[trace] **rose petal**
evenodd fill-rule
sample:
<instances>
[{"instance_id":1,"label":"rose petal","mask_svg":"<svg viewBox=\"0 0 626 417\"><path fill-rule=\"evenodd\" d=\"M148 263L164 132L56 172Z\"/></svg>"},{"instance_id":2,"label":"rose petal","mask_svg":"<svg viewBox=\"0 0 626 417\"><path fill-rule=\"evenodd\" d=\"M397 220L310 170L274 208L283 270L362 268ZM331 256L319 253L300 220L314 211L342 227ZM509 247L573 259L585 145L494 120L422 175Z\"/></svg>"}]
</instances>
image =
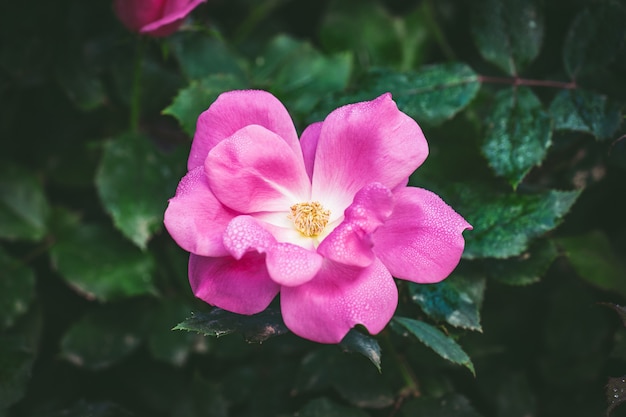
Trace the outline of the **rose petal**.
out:
<instances>
[{"instance_id":1,"label":"rose petal","mask_svg":"<svg viewBox=\"0 0 626 417\"><path fill-rule=\"evenodd\" d=\"M207 0L170 0L165 2L164 8L160 19L154 21L140 28L140 32L146 34L159 37L164 36L168 36L176 31L180 26L185 18L200 4Z\"/></svg>"},{"instance_id":2,"label":"rose petal","mask_svg":"<svg viewBox=\"0 0 626 417\"><path fill-rule=\"evenodd\" d=\"M419 283L433 283L441 281L451 273L460 260L465 244L462 232L467 229L471 230L472 226L434 193L420 188L408 187L395 193L396 202L393 212L382 227L378 228L372 236L374 244L373 251L395 277Z\"/></svg>"},{"instance_id":3,"label":"rose petal","mask_svg":"<svg viewBox=\"0 0 626 417\"><path fill-rule=\"evenodd\" d=\"M236 213L222 205L216 198L209 188L207 179L203 167L198 167L184 176L178 186L175 196L169 200L169 204L164 215L164 222L168 231L177 244L187 251L201 256L225 256L227 252L223 245L222 235L231 219L236 216Z\"/></svg>"},{"instance_id":4,"label":"rose petal","mask_svg":"<svg viewBox=\"0 0 626 417\"><path fill-rule=\"evenodd\" d=\"M212 191L221 202L232 209L244 213L270 211L288 211L290 206L298 202L307 201L310 195L310 183L301 158L297 158L295 154L279 136L263 127L256 125L251 125L241 129L215 146L210 152L206 160L205 168Z\"/></svg>"},{"instance_id":5,"label":"rose petal","mask_svg":"<svg viewBox=\"0 0 626 417\"><path fill-rule=\"evenodd\" d=\"M281 102L268 92L253 90L243 90L241 91L232 91L221 94L209 108L199 116L196 131L192 145L188 162L188 169L203 165L210 150L221 141L229 137L242 128L249 125L260 125L273 132L283 139L296 154L296 158L301 159L301 152L296 131L290 116Z\"/></svg>"},{"instance_id":6,"label":"rose petal","mask_svg":"<svg viewBox=\"0 0 626 417\"><path fill-rule=\"evenodd\" d=\"M290 330L301 337L322 343L339 343L350 329L359 324L364 325L370 333L375 334L381 331L392 317L397 305L398 297L397 288L388 270L378 261L363 269L344 266L327 261L314 279L302 285L294 287L281 287L281 306L284 322Z\"/></svg>"},{"instance_id":7,"label":"rose petal","mask_svg":"<svg viewBox=\"0 0 626 417\"><path fill-rule=\"evenodd\" d=\"M273 299L278 294L280 287L268 275L265 265L265 256L251 251L239 260L228 257L205 257L190 255L189 266L189 276L191 287L195 296L210 304L229 311L240 314L255 314L265 310Z\"/></svg>"},{"instance_id":8,"label":"rose petal","mask_svg":"<svg viewBox=\"0 0 626 417\"><path fill-rule=\"evenodd\" d=\"M300 147L301 145L305 165L308 176L312 178L316 150L319 137L323 123L321 122L310 124L303 132L300 139Z\"/></svg>"},{"instance_id":9,"label":"rose petal","mask_svg":"<svg viewBox=\"0 0 626 417\"><path fill-rule=\"evenodd\" d=\"M295 245L287 243L278 243L269 250L266 257L266 263L269 274L273 280L279 284L286 286L297 286L309 281L317 274L321 267L323 260L322 256L317 253Z\"/></svg>"},{"instance_id":10,"label":"rose petal","mask_svg":"<svg viewBox=\"0 0 626 417\"><path fill-rule=\"evenodd\" d=\"M388 93L374 100L345 106L334 111L324 120L316 150L313 178L312 198L320 201L332 211L343 210L349 205L357 191L372 182L379 182L391 189L404 182L409 176L424 160L428 153L428 146L420 128L415 121L399 110Z\"/></svg>"},{"instance_id":11,"label":"rose petal","mask_svg":"<svg viewBox=\"0 0 626 417\"><path fill-rule=\"evenodd\" d=\"M372 242L370 236L385 220L391 213L393 209L393 196L390 190L379 183L373 183L363 188L355 195L353 203L346 209L344 221L329 234L321 243L318 248L318 252L327 258L343 264L364 267L370 265L375 258L372 248Z\"/></svg>"},{"instance_id":12,"label":"rose petal","mask_svg":"<svg viewBox=\"0 0 626 417\"><path fill-rule=\"evenodd\" d=\"M251 216L242 215L234 218L228 225L223 235L224 246L234 258L241 259L245 253L254 250L259 253L266 253L276 242L271 233L266 230Z\"/></svg>"}]
</instances>

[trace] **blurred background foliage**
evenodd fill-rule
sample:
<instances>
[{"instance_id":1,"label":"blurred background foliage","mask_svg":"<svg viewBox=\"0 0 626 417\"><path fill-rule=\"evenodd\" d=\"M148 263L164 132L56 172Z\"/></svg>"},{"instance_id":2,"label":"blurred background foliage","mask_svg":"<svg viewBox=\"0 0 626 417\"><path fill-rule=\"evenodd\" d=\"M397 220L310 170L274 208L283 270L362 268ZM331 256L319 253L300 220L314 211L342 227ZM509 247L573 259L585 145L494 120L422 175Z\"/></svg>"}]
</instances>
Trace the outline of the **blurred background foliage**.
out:
<instances>
[{"instance_id":1,"label":"blurred background foliage","mask_svg":"<svg viewBox=\"0 0 626 417\"><path fill-rule=\"evenodd\" d=\"M108 0L0 2L0 416L172 416L176 417L277 416L365 416L496 417L625 415L626 336L624 303L626 295L626 133L623 110L626 103L626 6L611 0L438 0L327 0L316 2L285 0L210 0L195 10L179 32L165 39L139 39L120 26ZM462 263L448 280L436 285L400 284L401 297L396 316L386 330L374 339L356 329L338 346L317 345L288 334L273 309L251 320L215 310L193 298L186 277L187 255L174 244L162 227L162 214L183 173L196 118L223 90L265 88L281 98L301 130L340 105L391 92L401 109L419 121L429 141L431 156L411 178L411 184L436 191L473 224ZM142 49L139 130L129 129L136 49ZM267 338L267 328L282 336Z\"/></svg>"}]
</instances>

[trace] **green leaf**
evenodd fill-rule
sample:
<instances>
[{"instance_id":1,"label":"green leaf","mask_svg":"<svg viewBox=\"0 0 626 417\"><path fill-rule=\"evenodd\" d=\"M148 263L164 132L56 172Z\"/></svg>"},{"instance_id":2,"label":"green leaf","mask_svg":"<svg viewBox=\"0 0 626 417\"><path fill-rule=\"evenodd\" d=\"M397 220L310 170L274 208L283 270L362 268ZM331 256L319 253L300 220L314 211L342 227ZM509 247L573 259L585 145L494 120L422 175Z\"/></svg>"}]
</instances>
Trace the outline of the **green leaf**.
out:
<instances>
[{"instance_id":1,"label":"green leaf","mask_svg":"<svg viewBox=\"0 0 626 417\"><path fill-rule=\"evenodd\" d=\"M405 72L396 72L381 68L370 71L360 83L366 87L359 93L352 95L344 95L339 99L323 103L322 110L325 114L320 118L320 114L315 115L318 120L337 107L345 104L372 99L382 94L390 92L400 109L408 114L420 123L439 124L446 120L451 118L466 107L475 97L480 87L480 82L476 73L467 65L460 63L452 63L427 66L422 67L419 71Z\"/></svg>"},{"instance_id":2,"label":"green leaf","mask_svg":"<svg viewBox=\"0 0 626 417\"><path fill-rule=\"evenodd\" d=\"M284 324L279 310L270 307L260 313L253 315L241 315L233 313L217 308L208 313L196 313L191 317L175 326L173 330L183 330L200 333L205 335L218 337L237 332L242 334L245 340L250 343L261 343L271 337L284 334L289 331Z\"/></svg>"},{"instance_id":3,"label":"green leaf","mask_svg":"<svg viewBox=\"0 0 626 417\"><path fill-rule=\"evenodd\" d=\"M481 0L472 3L471 29L476 44L483 58L492 63L510 75L515 76L522 72L525 67L537 57L541 47L544 31L543 13L534 1L516 0Z\"/></svg>"},{"instance_id":4,"label":"green leaf","mask_svg":"<svg viewBox=\"0 0 626 417\"><path fill-rule=\"evenodd\" d=\"M336 0L331 2L321 24L320 33L320 39L324 49L336 52L348 50L354 51L355 56L358 60L359 67L366 67L376 65L387 65L400 62L402 53L401 46L401 39L396 29L397 21L385 9L379 2L372 0Z\"/></svg>"},{"instance_id":5,"label":"green leaf","mask_svg":"<svg viewBox=\"0 0 626 417\"><path fill-rule=\"evenodd\" d=\"M0 161L0 238L15 240L19 239L32 240L39 240L47 233L46 222L49 209L41 184L32 174L32 172L5 161Z\"/></svg>"},{"instance_id":6,"label":"green leaf","mask_svg":"<svg viewBox=\"0 0 626 417\"><path fill-rule=\"evenodd\" d=\"M615 59L616 53L623 41L626 31L624 23L626 19L626 9L616 2L605 2L594 8L584 10L577 15L570 26L563 49L563 56L565 67L570 76L575 79L584 74L589 74L606 66Z\"/></svg>"},{"instance_id":7,"label":"green leaf","mask_svg":"<svg viewBox=\"0 0 626 417\"><path fill-rule=\"evenodd\" d=\"M569 261L580 278L602 289L616 292L626 297L626 268L612 248L611 244L606 235L602 232L597 230L582 235L560 238L556 240L557 244L562 247L568 257Z\"/></svg>"},{"instance_id":8,"label":"green leaf","mask_svg":"<svg viewBox=\"0 0 626 417\"><path fill-rule=\"evenodd\" d=\"M452 362L466 367L475 375L474 367L469 357L454 340L436 328L424 322L403 317L395 316L392 320L392 325L401 326L415 336L419 340L434 351L443 358ZM402 330L398 331L402 334Z\"/></svg>"},{"instance_id":9,"label":"green leaf","mask_svg":"<svg viewBox=\"0 0 626 417\"><path fill-rule=\"evenodd\" d=\"M135 301L121 304L107 304L88 312L79 320L71 326L61 341L61 357L77 366L92 370L98 370L106 368L118 362L129 355L139 347L145 335L144 322L145 313L143 308L144 304Z\"/></svg>"},{"instance_id":10,"label":"green leaf","mask_svg":"<svg viewBox=\"0 0 626 417\"><path fill-rule=\"evenodd\" d=\"M342 340L339 344L339 346L344 352L359 353L369 359L376 367L379 372L381 372L381 349L376 339L368 335L362 333L354 329L351 329Z\"/></svg>"},{"instance_id":11,"label":"green leaf","mask_svg":"<svg viewBox=\"0 0 626 417\"><path fill-rule=\"evenodd\" d=\"M486 259L484 264L487 274L492 278L507 285L527 285L538 282L546 272L558 255L557 247L550 240L542 239L534 243L522 254L505 260L499 259Z\"/></svg>"},{"instance_id":12,"label":"green leaf","mask_svg":"<svg viewBox=\"0 0 626 417\"><path fill-rule=\"evenodd\" d=\"M0 333L0 412L23 398L27 385L31 379L31 372L36 357L42 325L42 315L40 309L35 309L20 318L13 329L5 333Z\"/></svg>"},{"instance_id":13,"label":"green leaf","mask_svg":"<svg viewBox=\"0 0 626 417\"><path fill-rule=\"evenodd\" d=\"M163 114L170 115L176 118L186 133L193 137L195 131L197 119L199 115L211 105L220 94L226 91L245 88L248 86L238 78L230 74L217 74L210 75L200 80L194 80L185 88L181 90L170 105L162 111Z\"/></svg>"},{"instance_id":14,"label":"green leaf","mask_svg":"<svg viewBox=\"0 0 626 417\"><path fill-rule=\"evenodd\" d=\"M298 411L297 416L300 417L367 417L368 414L357 408L342 406L335 403L325 397L309 401L303 408Z\"/></svg>"},{"instance_id":15,"label":"green leaf","mask_svg":"<svg viewBox=\"0 0 626 417\"><path fill-rule=\"evenodd\" d=\"M154 261L150 253L144 253L112 230L99 225L91 224L82 224L77 223L67 223L55 234L56 242L50 251L53 266L67 282L71 287L88 299L105 301L155 292L152 281L152 276L154 268Z\"/></svg>"},{"instance_id":16,"label":"green leaf","mask_svg":"<svg viewBox=\"0 0 626 417\"><path fill-rule=\"evenodd\" d=\"M606 395L607 401L609 405L606 412L606 415L609 416L612 411L618 406L626 401L626 374L625 376L614 378L609 378L606 387Z\"/></svg>"},{"instance_id":17,"label":"green leaf","mask_svg":"<svg viewBox=\"0 0 626 417\"><path fill-rule=\"evenodd\" d=\"M35 295L35 276L31 269L8 256L0 246L0 331L12 326L17 318L25 313L33 300Z\"/></svg>"},{"instance_id":18,"label":"green leaf","mask_svg":"<svg viewBox=\"0 0 626 417\"><path fill-rule=\"evenodd\" d=\"M413 417L417 416L440 417L481 417L481 414L477 413L472 407L468 399L458 394L449 394L441 398L423 397L410 400L405 403L401 410L401 417Z\"/></svg>"},{"instance_id":19,"label":"green leaf","mask_svg":"<svg viewBox=\"0 0 626 417\"><path fill-rule=\"evenodd\" d=\"M515 189L531 168L540 164L544 159L551 144L552 130L552 125L550 117L543 109L539 100L530 89L523 87L513 89L505 89L497 95L493 111L487 121L487 131L481 149L496 174L505 177Z\"/></svg>"},{"instance_id":20,"label":"green leaf","mask_svg":"<svg viewBox=\"0 0 626 417\"><path fill-rule=\"evenodd\" d=\"M213 74L231 74L235 77L241 79L245 79L245 73L242 68L237 57L233 52L229 50L227 45L222 41L213 37L207 36L205 32L195 31L180 31L168 39L184 73L190 79L201 79Z\"/></svg>"},{"instance_id":21,"label":"green leaf","mask_svg":"<svg viewBox=\"0 0 626 417\"><path fill-rule=\"evenodd\" d=\"M606 96L593 93L588 91L578 89L576 90L563 90L556 95L551 104L549 110L553 117L556 130L564 130L577 131L591 134L600 139L610 139L620 126L622 117L619 104L609 100Z\"/></svg>"},{"instance_id":22,"label":"green leaf","mask_svg":"<svg viewBox=\"0 0 626 417\"><path fill-rule=\"evenodd\" d=\"M290 111L301 114L311 111L324 95L334 92L343 90L347 86L352 67L352 54L345 52L339 52L329 56L325 56L315 49L307 42L298 41L282 34L272 40L264 53L257 61L254 74L255 83L270 90L283 100Z\"/></svg>"},{"instance_id":23,"label":"green leaf","mask_svg":"<svg viewBox=\"0 0 626 417\"><path fill-rule=\"evenodd\" d=\"M453 326L474 330L482 331L480 320L480 309L482 304L485 287L485 279L475 275L456 271L445 280L436 284L423 284L409 283L409 292L413 301L419 305L424 312L436 321L444 321Z\"/></svg>"},{"instance_id":24,"label":"green leaf","mask_svg":"<svg viewBox=\"0 0 626 417\"><path fill-rule=\"evenodd\" d=\"M127 133L106 143L101 163L96 176L96 184L99 195L107 212L112 216L115 226L128 238L144 250L149 239L162 228L163 216L169 198L173 196L178 182L184 173L184 157L177 153L167 155L158 150L146 137Z\"/></svg>"},{"instance_id":25,"label":"green leaf","mask_svg":"<svg viewBox=\"0 0 626 417\"><path fill-rule=\"evenodd\" d=\"M538 194L498 194L479 186L455 186L451 187L452 192L448 193L447 202L465 216L466 220L475 227L471 232L466 234L466 246L463 256L468 259L485 258L506 258L520 255L526 250L532 239L542 236L557 226L579 196L580 191L559 191L553 190Z\"/></svg>"},{"instance_id":26,"label":"green leaf","mask_svg":"<svg viewBox=\"0 0 626 417\"><path fill-rule=\"evenodd\" d=\"M190 313L190 308L187 304L177 300L165 299L161 299L156 307L151 309L149 317L149 327L148 346L151 352L156 359L178 366L183 365L196 346L202 346L202 336L194 333L181 334L180 332L175 332L171 330L172 324L186 317Z\"/></svg>"}]
</instances>

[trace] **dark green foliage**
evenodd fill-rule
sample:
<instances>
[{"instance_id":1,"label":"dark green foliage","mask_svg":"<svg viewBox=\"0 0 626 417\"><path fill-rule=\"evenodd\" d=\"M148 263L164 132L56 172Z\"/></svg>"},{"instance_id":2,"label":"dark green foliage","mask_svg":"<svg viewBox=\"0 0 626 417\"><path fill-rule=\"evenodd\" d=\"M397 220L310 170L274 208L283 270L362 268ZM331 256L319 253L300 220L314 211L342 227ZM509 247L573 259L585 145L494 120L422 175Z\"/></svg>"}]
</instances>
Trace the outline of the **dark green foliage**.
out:
<instances>
[{"instance_id":1,"label":"dark green foliage","mask_svg":"<svg viewBox=\"0 0 626 417\"><path fill-rule=\"evenodd\" d=\"M0 2L0 138L0 417L144 416L165 417L393 417L523 417L624 415L626 268L625 183L626 177L626 7L620 1L514 0L453 1L331 0L323 2L264 0L207 1L191 14L180 31L163 39L136 38L116 20L110 0ZM428 141L430 155L409 182L436 192L474 226L464 233L466 250L458 268L444 281L430 285L398 281L399 301L393 322L377 336L358 325L335 347L302 340L286 329L277 300L263 313L247 317L214 308L193 297L187 279L187 253L177 246L162 227L163 212L186 168L186 160L198 116L223 92L235 89L265 89L276 95L287 107L299 132L339 106L391 93L399 108L419 123Z\"/></svg>"},{"instance_id":2,"label":"dark green foliage","mask_svg":"<svg viewBox=\"0 0 626 417\"><path fill-rule=\"evenodd\" d=\"M41 239L46 232L46 224L49 207L41 185L31 172L24 168L15 165L7 161L2 161L0 168L0 237L12 240L18 239L35 240Z\"/></svg>"},{"instance_id":3,"label":"dark green foliage","mask_svg":"<svg viewBox=\"0 0 626 417\"><path fill-rule=\"evenodd\" d=\"M438 321L445 321L452 326L481 331L480 316L480 310L482 303L485 286L485 279L474 274L461 272L455 272L447 279L439 283L424 285L409 283L409 292L413 301L417 303L426 314Z\"/></svg>"},{"instance_id":4,"label":"dark green foliage","mask_svg":"<svg viewBox=\"0 0 626 417\"><path fill-rule=\"evenodd\" d=\"M519 75L538 55L541 47L544 33L544 20L542 11L535 1L519 0L480 0L475 3L471 16L472 32L476 43L483 58L498 67L509 75Z\"/></svg>"},{"instance_id":5,"label":"dark green foliage","mask_svg":"<svg viewBox=\"0 0 626 417\"><path fill-rule=\"evenodd\" d=\"M552 123L549 116L543 109L539 100L530 89L522 87L517 89L505 89L496 96L494 107L486 123L486 131L482 151L495 173L506 178L515 189L530 170L544 160L551 142L552 130Z\"/></svg>"}]
</instances>

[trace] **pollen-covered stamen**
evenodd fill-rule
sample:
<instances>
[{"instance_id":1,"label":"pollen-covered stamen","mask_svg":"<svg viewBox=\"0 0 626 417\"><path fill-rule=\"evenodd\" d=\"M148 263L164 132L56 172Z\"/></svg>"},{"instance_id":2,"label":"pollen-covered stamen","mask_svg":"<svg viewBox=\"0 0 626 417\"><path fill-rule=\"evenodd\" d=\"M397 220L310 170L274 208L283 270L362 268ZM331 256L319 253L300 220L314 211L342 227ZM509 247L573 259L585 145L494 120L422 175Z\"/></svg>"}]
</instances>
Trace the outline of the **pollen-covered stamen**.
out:
<instances>
[{"instance_id":1,"label":"pollen-covered stamen","mask_svg":"<svg viewBox=\"0 0 626 417\"><path fill-rule=\"evenodd\" d=\"M297 230L304 235L308 237L314 237L320 235L328 223L330 216L330 210L325 209L319 202L313 201L315 202L310 202L294 204L290 208L291 212L287 217L292 220Z\"/></svg>"}]
</instances>

